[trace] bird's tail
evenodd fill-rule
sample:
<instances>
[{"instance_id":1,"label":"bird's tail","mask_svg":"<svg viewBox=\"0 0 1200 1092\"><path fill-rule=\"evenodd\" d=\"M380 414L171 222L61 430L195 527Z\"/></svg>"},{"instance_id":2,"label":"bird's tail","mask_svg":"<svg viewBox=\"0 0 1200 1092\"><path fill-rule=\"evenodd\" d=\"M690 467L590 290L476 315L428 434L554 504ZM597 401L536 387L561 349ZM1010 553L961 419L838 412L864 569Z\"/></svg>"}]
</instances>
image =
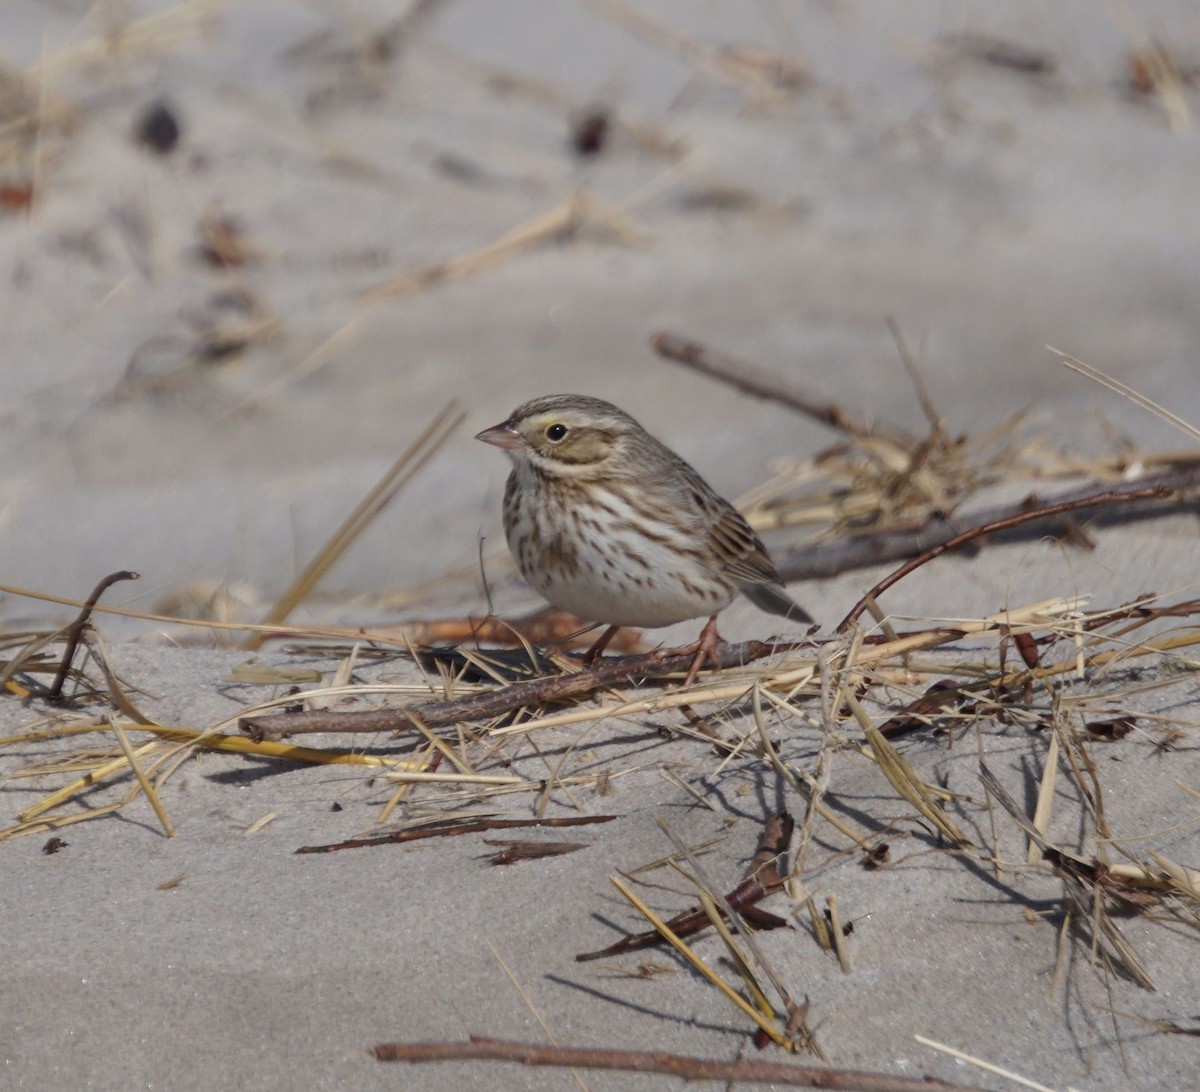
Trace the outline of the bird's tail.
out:
<instances>
[{"instance_id":1,"label":"bird's tail","mask_svg":"<svg viewBox=\"0 0 1200 1092\"><path fill-rule=\"evenodd\" d=\"M791 599L781 585L770 583L755 583L742 585L741 590L748 599L761 609L769 613L784 617L789 621L799 623L814 623L815 621L804 608Z\"/></svg>"}]
</instances>

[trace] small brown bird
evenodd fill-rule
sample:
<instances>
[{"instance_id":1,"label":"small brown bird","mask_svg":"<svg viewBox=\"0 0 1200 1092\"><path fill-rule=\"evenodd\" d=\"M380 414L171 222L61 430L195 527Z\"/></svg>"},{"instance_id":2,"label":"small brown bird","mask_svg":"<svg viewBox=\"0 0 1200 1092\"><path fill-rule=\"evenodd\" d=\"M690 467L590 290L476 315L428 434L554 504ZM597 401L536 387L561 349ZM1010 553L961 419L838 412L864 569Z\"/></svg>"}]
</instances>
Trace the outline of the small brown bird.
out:
<instances>
[{"instance_id":1,"label":"small brown bird","mask_svg":"<svg viewBox=\"0 0 1200 1092\"><path fill-rule=\"evenodd\" d=\"M715 616L741 592L762 609L804 624L814 620L786 594L764 545L735 508L716 493L690 465L648 433L633 418L607 401L580 395L550 395L522 404L502 423L480 432L476 438L505 450L514 463L504 495L503 522L509 547L525 580L556 607L608 626L586 655L591 664L621 626L656 627L707 616L687 678L689 684L719 641Z\"/></svg>"}]
</instances>

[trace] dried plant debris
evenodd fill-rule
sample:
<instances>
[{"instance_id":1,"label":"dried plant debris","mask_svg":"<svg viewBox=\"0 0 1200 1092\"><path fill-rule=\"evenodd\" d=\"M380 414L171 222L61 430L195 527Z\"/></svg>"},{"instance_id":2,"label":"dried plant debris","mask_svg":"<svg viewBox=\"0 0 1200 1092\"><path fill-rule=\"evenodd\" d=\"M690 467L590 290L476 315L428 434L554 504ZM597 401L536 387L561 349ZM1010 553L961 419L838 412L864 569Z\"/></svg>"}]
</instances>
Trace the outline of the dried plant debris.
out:
<instances>
[{"instance_id":1,"label":"dried plant debris","mask_svg":"<svg viewBox=\"0 0 1200 1092\"><path fill-rule=\"evenodd\" d=\"M28 725L0 741L3 783L40 786L0 837L61 835L64 827L114 814L144 796L165 835L172 833L170 778L202 748L271 761L358 767L380 806L375 826L356 838L299 847L303 854L371 847L402 854L408 842L466 836L477 841L479 867L577 851L584 843L507 837L512 830L578 827L618 820L624 779L662 766L655 748L668 746L712 767L703 780L660 770L676 792L713 811L766 788L796 814L765 817L759 851L741 884L713 884L702 852L663 826L675 848L656 865L684 875L692 887L665 921L634 890L649 874L635 862L613 884L646 924L608 947L580 954L638 974L635 952L666 944L736 1008L747 1029L787 1050L820 1051L806 1003L789 996L752 930L805 927L846 975L854 973L861 932L834 892L808 889L814 877L842 866L865 884L928 859L968 876L1000 878L1017 914L1039 929L1059 992L1069 974L1151 991L1165 973L1144 933L1162 927L1190 936L1200 918L1200 869L1192 855L1200 792L1195 704L1200 687L1200 600L1191 592L1122 594L1116 603L1090 604L1079 591L1001 607L981 618L929 618L910 626L884 613L883 589L944 551L1055 516L1119 509L1131 520L1196 505L1200 466L1194 450L1069 459L1041 441L1020 441L1014 425L984 437L953 437L908 359L929 427L923 436L863 418L806 390L781 389L767 372L739 370L704 346L662 334L659 351L817 419L840 433L838 445L808 463L790 465L748 501L759 526L823 526L821 549L908 535L905 564L866 593L836 628L718 647L712 667L684 688L691 650L630 646L585 666L574 651L584 624L553 612L517 619L454 617L376 627L291 628L285 622L332 564L451 432L459 417L450 405L408 449L255 627L215 597L190 624L239 638L246 648L287 638L298 662L243 664L236 685L270 687L263 700L216 725L159 724L142 709L143 695L109 663L96 614L85 610L70 628L0 634L1 696L30 704ZM1169 829L1145 816L1127 790L1134 769L1175 785L1180 821ZM989 513L974 500L985 486L1051 479L1075 488ZM720 975L689 946L701 931L725 953ZM303 733L317 737L309 748L290 741Z\"/></svg>"},{"instance_id":2,"label":"dried plant debris","mask_svg":"<svg viewBox=\"0 0 1200 1092\"><path fill-rule=\"evenodd\" d=\"M562 88L548 81L531 76L526 72L506 67L453 51L442 43L427 39L422 44L424 51L433 53L439 61L457 70L467 77L479 80L497 96L520 99L553 114L557 117L582 118L595 109L595 104L576 101ZM629 106L604 104L610 131L606 136L616 136L642 154L672 160L681 159L688 151L684 143L664 130L657 124L638 117ZM568 147L576 150L568 140Z\"/></svg>"},{"instance_id":3,"label":"dried plant debris","mask_svg":"<svg viewBox=\"0 0 1200 1092\"><path fill-rule=\"evenodd\" d=\"M241 621L250 622L261 614L264 602L259 590L248 583L214 579L190 581L180 585L156 599L153 608L156 614L177 617L186 621L208 620L226 623Z\"/></svg>"},{"instance_id":4,"label":"dried plant debris","mask_svg":"<svg viewBox=\"0 0 1200 1092\"><path fill-rule=\"evenodd\" d=\"M806 461L777 461L777 476L743 497L740 507L755 530L812 529L808 543L775 550L776 567L785 580L824 578L856 568L917 555L958 539L960 548L977 549L982 545L1055 536L1075 546L1089 544L1080 517L1099 527L1200 508L1200 451L1122 452L1088 459L1058 450L1043 437L1021 438L1022 414L981 436L954 436L939 413L894 322L892 335L931 426L924 436L830 401L819 391L804 388L693 339L660 330L649 338L652 349L664 358L725 383L749 396L774 402L840 434L843 440ZM978 499L994 486L1012 487L1026 481L1040 490L1017 501L981 506ZM1049 495L1041 491L1055 481L1078 486Z\"/></svg>"},{"instance_id":5,"label":"dried plant debris","mask_svg":"<svg viewBox=\"0 0 1200 1092\"><path fill-rule=\"evenodd\" d=\"M499 852L491 856L490 862L495 865L508 865L523 861L536 860L548 857L570 854L587 847L587 843L567 842L540 842L524 840L500 839L483 839L485 845L501 847Z\"/></svg>"},{"instance_id":6,"label":"dried plant debris","mask_svg":"<svg viewBox=\"0 0 1200 1092\"><path fill-rule=\"evenodd\" d=\"M781 860L789 852L794 825L792 818L787 813L770 817L767 821L745 879L721 901L735 913L740 915L760 930L773 929L788 926L787 920L757 907L758 903L782 888L784 878L788 871L786 863L781 867ZM642 949L662 943L664 938L658 930L628 936L606 948L577 955L575 960L583 962L604 958ZM698 933L713 923L704 906L700 905L681 912L667 921L667 925L676 936L683 937ZM717 912L727 920L730 912L722 907Z\"/></svg>"},{"instance_id":7,"label":"dried plant debris","mask_svg":"<svg viewBox=\"0 0 1200 1092\"><path fill-rule=\"evenodd\" d=\"M697 850L682 846L671 858L696 883L700 898L668 918L579 958L616 960L667 942L684 958L692 936L708 929L719 935L741 982L713 981L763 1037L791 1049L820 1049L795 1001L782 998L741 930L789 927L791 918L761 904L785 893L794 871L803 878L842 860L885 872L910 855L900 847L915 843L971 868L1002 869L1013 889L1047 872L1060 879L1062 894L1058 915L1044 915L1048 947L1060 936L1091 954L1085 965L1152 990L1157 974L1154 959L1124 924L1130 916L1166 924L1200 919L1200 870L1134 831L1113 829L1096 749L1137 748L1143 756L1171 732L1195 739L1186 717L1146 712L1144 698L1194 693L1200 665L1189 653L1200 642L1200 602L1147 597L1089 612L1078 599L1062 598L1010 609L990 618L938 622L926 628L762 645L757 661L739 645L721 649L721 665L681 692L676 682L687 666L661 651L637 657L611 657L583 672L570 660L532 659L541 676L512 682L464 645L455 659L421 657L428 681L380 687L361 671L386 669L387 659L363 660L352 674L276 698L272 708L302 701L320 719L349 715L321 708L326 689L365 710L351 717L383 718L359 731L404 730L384 743L391 756L230 736L227 722L204 730L154 724L105 663L103 644L89 627L79 637L87 655L68 672L75 716L0 741L0 748L41 739L78 742L6 776L58 779L60 786L24 810L0 838L40 832L58 835L68 825L109 814L145 795L170 831L168 777L200 747L292 761L354 763L384 774L388 798L379 819L402 806L404 819L356 838L298 849L301 854L390 845L450 836L474 836L485 846L501 831L612 822L615 814L589 815L594 793L639 765L635 759L595 761L580 736L595 725L701 707L721 732L727 761L771 771L802 812L800 842L839 846L826 861L801 863L790 817L771 817L743 882L725 891L705 879ZM989 735L1019 730L1074 789L1049 797L1059 815L1027 814L986 760L977 762L987 793L949 792L930 771L930 758L970 733L985 754ZM5 650L4 680L18 686L60 671L65 633L24 636ZM837 754L843 751L878 766L884 808L870 816L839 801ZM832 895L820 907L809 898L809 916L846 973L853 973L853 936ZM492 859L505 863L581 846L505 839ZM514 794L529 800L533 818L513 818L487 805ZM537 774L513 766L514 747L536 737ZM800 741L822 722L824 742L811 769ZM668 727L679 740L696 739L710 756L712 739L695 734L686 717ZM1083 836L1068 843L1052 838L1071 808ZM1030 864L1014 865L1013 837L1037 847ZM1000 658L1028 634L1037 656ZM247 726L292 718L277 714L246 716ZM582 813L543 814L555 802ZM1172 670L1134 672L1167 663Z\"/></svg>"},{"instance_id":8,"label":"dried plant debris","mask_svg":"<svg viewBox=\"0 0 1200 1092\"><path fill-rule=\"evenodd\" d=\"M524 254L551 245L584 241L595 241L640 249L647 245L650 234L621 209L590 193L580 190L569 199L511 229L492 241L463 254L411 270L365 293L363 302L376 303L422 292L449 281L472 277Z\"/></svg>"},{"instance_id":9,"label":"dried plant debris","mask_svg":"<svg viewBox=\"0 0 1200 1092\"><path fill-rule=\"evenodd\" d=\"M1092 739L1109 742L1116 742L1128 736L1137 726L1137 718L1131 715L1125 715L1104 720L1087 721L1084 725L1085 730Z\"/></svg>"},{"instance_id":10,"label":"dried plant debris","mask_svg":"<svg viewBox=\"0 0 1200 1092\"><path fill-rule=\"evenodd\" d=\"M81 116L75 106L50 90L33 75L12 72L0 64L0 171L26 177L33 176L35 158L43 164L52 157L48 154L55 146L74 132Z\"/></svg>"},{"instance_id":11,"label":"dried plant debris","mask_svg":"<svg viewBox=\"0 0 1200 1092\"><path fill-rule=\"evenodd\" d=\"M730 1061L683 1056L660 1051L650 1052L596 1048L579 1048L516 1042L473 1036L468 1041L424 1043L380 1043L371 1049L378 1062L419 1064L440 1061L461 1061L477 1060L514 1063L526 1067L530 1066L661 1074L689 1082L722 1082L728 1087L752 1084L770 1084L781 1087L855 1089L864 1092L981 1092L976 1088L927 1077L899 1077L879 1073L749 1059Z\"/></svg>"},{"instance_id":12,"label":"dried plant debris","mask_svg":"<svg viewBox=\"0 0 1200 1092\"><path fill-rule=\"evenodd\" d=\"M327 845L304 846L296 850L297 854L325 853L348 849L409 842L434 838L459 836L489 831L536 827L566 827L607 823L617 818L614 814L582 817L563 817L551 819L517 820L485 816L418 820L399 829Z\"/></svg>"}]
</instances>

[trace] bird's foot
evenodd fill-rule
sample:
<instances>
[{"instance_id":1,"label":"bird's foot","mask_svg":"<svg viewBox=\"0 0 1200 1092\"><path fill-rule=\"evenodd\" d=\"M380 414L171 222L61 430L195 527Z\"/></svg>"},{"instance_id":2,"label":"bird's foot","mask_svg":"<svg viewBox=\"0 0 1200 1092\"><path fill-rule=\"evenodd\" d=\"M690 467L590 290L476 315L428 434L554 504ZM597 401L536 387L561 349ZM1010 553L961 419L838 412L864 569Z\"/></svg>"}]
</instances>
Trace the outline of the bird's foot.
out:
<instances>
[{"instance_id":1,"label":"bird's foot","mask_svg":"<svg viewBox=\"0 0 1200 1092\"><path fill-rule=\"evenodd\" d=\"M622 627L613 625L607 627L584 655L583 664L585 668L592 667L600 657L603 651L616 633Z\"/></svg>"},{"instance_id":2,"label":"bird's foot","mask_svg":"<svg viewBox=\"0 0 1200 1092\"><path fill-rule=\"evenodd\" d=\"M707 621L694 645L686 647L680 651L694 651L694 655L683 684L683 689L688 687L695 681L707 658L715 669L721 669L716 656L716 650L723 640L717 630L716 623L717 617L714 613Z\"/></svg>"}]
</instances>

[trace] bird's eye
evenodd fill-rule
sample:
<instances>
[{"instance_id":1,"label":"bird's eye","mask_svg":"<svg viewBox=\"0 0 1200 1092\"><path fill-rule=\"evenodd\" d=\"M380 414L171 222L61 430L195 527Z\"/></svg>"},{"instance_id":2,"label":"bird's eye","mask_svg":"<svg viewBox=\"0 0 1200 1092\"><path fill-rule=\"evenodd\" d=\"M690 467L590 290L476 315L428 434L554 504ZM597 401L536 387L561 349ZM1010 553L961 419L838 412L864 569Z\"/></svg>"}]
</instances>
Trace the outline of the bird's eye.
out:
<instances>
[{"instance_id":1,"label":"bird's eye","mask_svg":"<svg viewBox=\"0 0 1200 1092\"><path fill-rule=\"evenodd\" d=\"M560 423L556 423L547 427L545 431L546 438L552 443L557 443L562 441L568 433L568 427Z\"/></svg>"}]
</instances>

